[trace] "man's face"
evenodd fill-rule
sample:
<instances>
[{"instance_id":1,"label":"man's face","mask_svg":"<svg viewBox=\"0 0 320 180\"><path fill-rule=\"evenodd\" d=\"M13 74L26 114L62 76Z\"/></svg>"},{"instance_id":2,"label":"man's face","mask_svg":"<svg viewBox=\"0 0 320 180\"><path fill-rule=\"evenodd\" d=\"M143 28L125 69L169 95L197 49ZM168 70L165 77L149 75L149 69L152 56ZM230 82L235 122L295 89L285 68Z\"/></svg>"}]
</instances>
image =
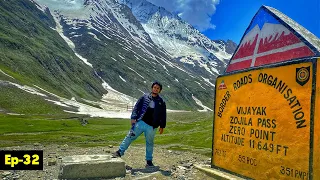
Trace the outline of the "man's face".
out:
<instances>
[{"instance_id":1,"label":"man's face","mask_svg":"<svg viewBox=\"0 0 320 180\"><path fill-rule=\"evenodd\" d=\"M156 84L152 87L152 93L155 94L159 94L161 90L160 91L160 86Z\"/></svg>"}]
</instances>

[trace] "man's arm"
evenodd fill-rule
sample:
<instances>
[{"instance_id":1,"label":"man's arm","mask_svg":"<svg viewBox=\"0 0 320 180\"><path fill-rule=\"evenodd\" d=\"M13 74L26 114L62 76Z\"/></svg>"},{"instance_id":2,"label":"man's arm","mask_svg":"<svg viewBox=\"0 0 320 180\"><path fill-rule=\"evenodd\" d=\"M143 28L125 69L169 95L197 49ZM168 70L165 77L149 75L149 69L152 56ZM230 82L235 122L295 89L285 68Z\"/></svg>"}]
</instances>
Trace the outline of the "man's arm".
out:
<instances>
[{"instance_id":1,"label":"man's arm","mask_svg":"<svg viewBox=\"0 0 320 180\"><path fill-rule=\"evenodd\" d=\"M141 104L143 101L144 96L143 98L143 96L139 98L139 99L136 103L133 109L131 116L131 123L132 125L132 120L137 120L139 113Z\"/></svg>"}]
</instances>

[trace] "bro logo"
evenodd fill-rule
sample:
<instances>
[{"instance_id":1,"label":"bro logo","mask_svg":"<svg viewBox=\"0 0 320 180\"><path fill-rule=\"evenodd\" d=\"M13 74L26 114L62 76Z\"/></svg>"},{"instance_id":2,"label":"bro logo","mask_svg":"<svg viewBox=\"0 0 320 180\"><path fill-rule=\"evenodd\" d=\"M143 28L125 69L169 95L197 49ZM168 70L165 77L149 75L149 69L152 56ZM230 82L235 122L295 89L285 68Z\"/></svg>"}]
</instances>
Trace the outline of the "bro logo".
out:
<instances>
[{"instance_id":1,"label":"bro logo","mask_svg":"<svg viewBox=\"0 0 320 180\"><path fill-rule=\"evenodd\" d=\"M227 89L227 87L224 82L224 80L222 80L218 88L219 90L223 89Z\"/></svg>"},{"instance_id":2,"label":"bro logo","mask_svg":"<svg viewBox=\"0 0 320 180\"><path fill-rule=\"evenodd\" d=\"M302 86L306 84L309 81L310 77L310 67L311 66L307 67L296 68L296 82Z\"/></svg>"}]
</instances>

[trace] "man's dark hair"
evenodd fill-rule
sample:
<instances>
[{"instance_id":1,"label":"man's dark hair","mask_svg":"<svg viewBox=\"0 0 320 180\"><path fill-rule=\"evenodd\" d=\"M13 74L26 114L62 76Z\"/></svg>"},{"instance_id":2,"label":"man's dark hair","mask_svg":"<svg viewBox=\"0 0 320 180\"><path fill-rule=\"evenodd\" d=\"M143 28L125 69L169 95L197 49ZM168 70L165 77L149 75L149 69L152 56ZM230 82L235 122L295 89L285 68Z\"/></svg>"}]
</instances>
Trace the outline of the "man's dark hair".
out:
<instances>
[{"instance_id":1,"label":"man's dark hair","mask_svg":"<svg viewBox=\"0 0 320 180\"><path fill-rule=\"evenodd\" d=\"M156 81L154 83L153 81L151 88L153 88L153 86L157 84L158 85L160 86L160 90L162 90L162 84L160 82Z\"/></svg>"}]
</instances>

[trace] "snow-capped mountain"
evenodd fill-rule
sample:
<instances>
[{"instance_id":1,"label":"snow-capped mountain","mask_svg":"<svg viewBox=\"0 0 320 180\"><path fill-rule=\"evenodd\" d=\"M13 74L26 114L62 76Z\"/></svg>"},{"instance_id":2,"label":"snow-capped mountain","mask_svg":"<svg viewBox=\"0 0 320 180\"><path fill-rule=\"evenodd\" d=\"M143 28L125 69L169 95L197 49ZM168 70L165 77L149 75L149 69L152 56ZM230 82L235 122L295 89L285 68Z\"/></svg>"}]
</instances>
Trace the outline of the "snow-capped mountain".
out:
<instances>
[{"instance_id":1,"label":"snow-capped mountain","mask_svg":"<svg viewBox=\"0 0 320 180\"><path fill-rule=\"evenodd\" d=\"M232 52L227 52L226 48L227 48L226 44L213 41L202 34L189 24L176 15L172 14L162 7L159 7L145 0L118 0L119 2L128 6L132 11L134 15L141 23L143 27L157 45L163 48L174 58L180 62L191 64L195 67L197 65L204 68L211 74L218 75L221 69L223 69L233 53L235 46Z\"/></svg>"},{"instance_id":2,"label":"snow-capped mountain","mask_svg":"<svg viewBox=\"0 0 320 180\"><path fill-rule=\"evenodd\" d=\"M107 69L101 66L108 66L116 61L122 61L126 64L116 66L124 66L132 72L141 72L143 74L157 68L151 67L147 67L143 70L137 70L136 65L140 63L146 63L152 66L159 65L163 71L158 73L163 73L170 79L180 79L176 73L172 74L171 70L186 73L189 77L201 79L195 82L201 89L208 90L199 85L203 82L209 85L211 90L217 75L224 70L227 61L231 56L226 50L226 44L212 41L203 35L197 30L190 25L171 13L144 0L130 1L102 0L62 0L58 1L48 0L37 0L36 2L42 7L47 6L56 20L56 23L62 27L63 33L68 41L74 43L75 52L86 58L101 77L110 84L114 84L114 75L110 76L110 69L120 75L120 81L125 82L126 77L130 79L125 71L113 70L111 67ZM88 44L93 40L100 44L104 44L105 48L110 48L109 44L117 44L117 48L112 50L107 58L102 61L101 57L95 57L89 49ZM118 89L122 89L123 93L128 94L127 85L116 84L112 86ZM136 84L141 85L146 82L144 76L140 75L141 80ZM133 83L132 86L138 86Z\"/></svg>"},{"instance_id":3,"label":"snow-capped mountain","mask_svg":"<svg viewBox=\"0 0 320 180\"><path fill-rule=\"evenodd\" d=\"M49 89L60 97L85 101L91 103L101 97L101 101L111 103L104 98L116 93L127 97L120 102L132 105L134 99L140 97L142 93L150 91L150 83L157 79L164 84L162 95L167 102L167 107L171 109L194 110L213 109L214 86L216 76L225 69L226 59L231 55L227 51L229 42L217 41L211 41L181 19L162 8L157 7L151 4L144 6L144 10L155 13L145 17L145 24L142 18L142 13L137 17L128 5L115 0L19 0L11 3L5 1L1 2L0 12L2 16L7 17L0 22L12 31L0 28L11 39L9 44L6 39L2 39L6 56L3 56L0 76L0 80L10 80L9 76L19 79L13 83L24 85L24 83L31 84L40 91ZM20 81L18 74L23 74L24 79ZM16 47L27 50L16 52ZM156 21L161 22L160 26L155 26ZM29 62L32 66L20 62Z\"/></svg>"}]
</instances>

